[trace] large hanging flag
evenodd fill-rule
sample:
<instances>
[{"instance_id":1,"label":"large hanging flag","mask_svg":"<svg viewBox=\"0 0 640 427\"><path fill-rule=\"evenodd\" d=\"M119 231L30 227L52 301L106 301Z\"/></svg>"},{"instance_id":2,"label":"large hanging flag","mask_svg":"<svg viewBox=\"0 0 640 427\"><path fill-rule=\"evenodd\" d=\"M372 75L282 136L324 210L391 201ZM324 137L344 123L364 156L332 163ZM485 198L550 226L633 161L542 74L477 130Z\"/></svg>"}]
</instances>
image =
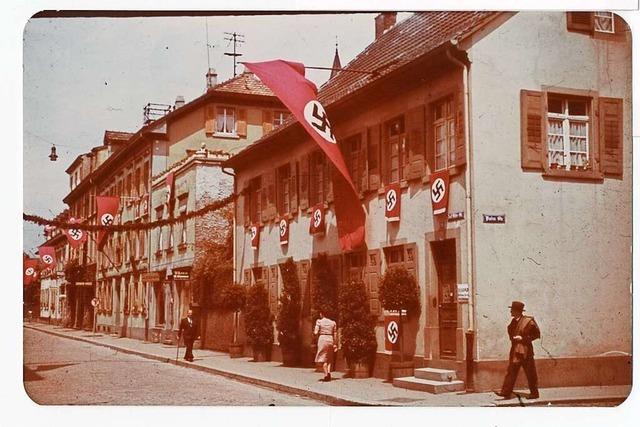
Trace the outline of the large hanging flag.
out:
<instances>
[{"instance_id":1,"label":"large hanging flag","mask_svg":"<svg viewBox=\"0 0 640 427\"><path fill-rule=\"evenodd\" d=\"M116 216L119 208L119 196L96 196L97 212L97 217L100 225L105 226L109 226L113 225ZM101 252L106 242L105 238L109 232L105 230L99 230L97 234L97 247Z\"/></svg>"},{"instance_id":2,"label":"large hanging flag","mask_svg":"<svg viewBox=\"0 0 640 427\"><path fill-rule=\"evenodd\" d=\"M38 250L38 254L42 262L45 266L45 269L49 269L53 270L56 264L55 248L51 246L41 246Z\"/></svg>"},{"instance_id":3,"label":"large hanging flag","mask_svg":"<svg viewBox=\"0 0 640 427\"><path fill-rule=\"evenodd\" d=\"M38 259L30 258L23 258L23 285L28 285L37 279L38 273L37 267L38 265Z\"/></svg>"},{"instance_id":4,"label":"large hanging flag","mask_svg":"<svg viewBox=\"0 0 640 427\"><path fill-rule=\"evenodd\" d=\"M314 83L305 78L305 64L278 60L259 63L245 63L246 67L260 78L263 83L268 86L291 112L331 161L339 173L332 174L335 205L335 213L340 244L343 250L349 250L361 246L364 242L365 213L358 194L350 177L348 169L338 146L328 118L323 106L317 99L317 88Z\"/></svg>"},{"instance_id":5,"label":"large hanging flag","mask_svg":"<svg viewBox=\"0 0 640 427\"><path fill-rule=\"evenodd\" d=\"M400 220L401 207L401 189L399 183L395 183L387 186L385 190L385 217L388 222L394 222Z\"/></svg>"},{"instance_id":6,"label":"large hanging flag","mask_svg":"<svg viewBox=\"0 0 640 427\"><path fill-rule=\"evenodd\" d=\"M77 248L83 245L87 241L88 237L88 232L80 229L68 228L70 229L62 229L63 232L67 237L69 243L73 248ZM69 223L79 223L82 221L76 221L73 217L69 219Z\"/></svg>"}]
</instances>

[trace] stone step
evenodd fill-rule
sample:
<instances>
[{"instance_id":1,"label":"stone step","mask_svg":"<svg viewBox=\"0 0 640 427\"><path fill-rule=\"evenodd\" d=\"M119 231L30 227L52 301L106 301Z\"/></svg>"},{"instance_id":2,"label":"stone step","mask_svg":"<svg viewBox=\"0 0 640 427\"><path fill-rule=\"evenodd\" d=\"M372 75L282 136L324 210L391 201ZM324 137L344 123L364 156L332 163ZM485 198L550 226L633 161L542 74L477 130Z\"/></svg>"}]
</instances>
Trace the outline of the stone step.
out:
<instances>
[{"instance_id":1,"label":"stone step","mask_svg":"<svg viewBox=\"0 0 640 427\"><path fill-rule=\"evenodd\" d=\"M402 377L393 379L393 386L412 390L428 392L434 394L438 394L451 392L464 391L465 387L464 382L459 380L447 381L439 381L429 380L413 377Z\"/></svg>"},{"instance_id":2,"label":"stone step","mask_svg":"<svg viewBox=\"0 0 640 427\"><path fill-rule=\"evenodd\" d=\"M456 371L452 370L432 368L420 368L414 370L414 376L421 379L439 381L443 381L447 382L451 380L457 380Z\"/></svg>"}]
</instances>

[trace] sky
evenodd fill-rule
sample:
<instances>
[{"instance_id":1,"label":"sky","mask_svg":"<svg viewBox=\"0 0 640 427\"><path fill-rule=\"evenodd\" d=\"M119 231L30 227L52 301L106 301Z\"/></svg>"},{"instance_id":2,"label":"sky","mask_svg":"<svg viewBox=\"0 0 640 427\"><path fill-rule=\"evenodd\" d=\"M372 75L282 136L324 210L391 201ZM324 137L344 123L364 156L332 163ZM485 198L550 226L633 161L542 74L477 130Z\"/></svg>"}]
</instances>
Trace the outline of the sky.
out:
<instances>
[{"instance_id":1,"label":"sky","mask_svg":"<svg viewBox=\"0 0 640 427\"><path fill-rule=\"evenodd\" d=\"M245 42L239 45L240 61L259 61L279 58L299 61L311 66L331 67L337 42L343 67L374 40L374 13L355 14L239 16L99 18L41 18L28 20L23 35L24 75L23 158L24 212L51 218L66 208L62 200L69 191L69 180L65 170L77 156L101 144L105 130L136 132L142 125L142 108L149 102L172 104L180 94L189 102L204 93L208 63L217 70L219 83L233 77L233 60L225 54L233 49L224 32L243 34ZM23 248L31 253L44 241L43 228L30 223L25 223ZM330 71L309 70L307 76L319 86L328 79ZM47 158L54 143L59 157L55 163ZM398 20L404 19L411 14L401 13ZM244 67L238 64L238 72L242 72ZM207 58L207 31L209 54Z\"/></svg>"}]
</instances>

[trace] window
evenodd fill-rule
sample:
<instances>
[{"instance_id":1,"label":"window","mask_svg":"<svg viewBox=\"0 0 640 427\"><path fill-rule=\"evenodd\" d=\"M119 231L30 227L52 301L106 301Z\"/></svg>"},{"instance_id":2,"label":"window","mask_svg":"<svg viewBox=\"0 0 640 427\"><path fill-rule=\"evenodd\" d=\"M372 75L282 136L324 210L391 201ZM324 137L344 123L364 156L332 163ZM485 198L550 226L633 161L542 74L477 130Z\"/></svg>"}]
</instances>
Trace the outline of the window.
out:
<instances>
[{"instance_id":1,"label":"window","mask_svg":"<svg viewBox=\"0 0 640 427\"><path fill-rule=\"evenodd\" d=\"M586 169L589 165L590 154L589 147L590 100L582 98L571 98L553 95L548 95L547 129L547 145L549 168L554 169L563 169L567 170Z\"/></svg>"},{"instance_id":2,"label":"window","mask_svg":"<svg viewBox=\"0 0 640 427\"><path fill-rule=\"evenodd\" d=\"M186 220L182 220L184 221L181 221L180 226L181 231L180 234L180 245L186 245L187 243L187 235Z\"/></svg>"},{"instance_id":3,"label":"window","mask_svg":"<svg viewBox=\"0 0 640 427\"><path fill-rule=\"evenodd\" d=\"M249 222L254 223L259 223L261 220L261 200L262 182L261 175L250 180L249 185L249 201L248 205L249 209L248 216Z\"/></svg>"},{"instance_id":4,"label":"window","mask_svg":"<svg viewBox=\"0 0 640 427\"><path fill-rule=\"evenodd\" d=\"M146 232L145 230L141 230L139 236L138 244L139 248L139 257L142 258L146 258L146 251L145 242Z\"/></svg>"},{"instance_id":5,"label":"window","mask_svg":"<svg viewBox=\"0 0 640 427\"><path fill-rule=\"evenodd\" d=\"M325 201L327 188L329 180L327 171L326 156L320 149L311 154L310 158L309 189L309 199L311 206Z\"/></svg>"},{"instance_id":6,"label":"window","mask_svg":"<svg viewBox=\"0 0 640 427\"><path fill-rule=\"evenodd\" d=\"M279 126L283 124L289 116L289 112L281 110L277 110L273 112L273 126L274 128Z\"/></svg>"},{"instance_id":7,"label":"window","mask_svg":"<svg viewBox=\"0 0 640 427\"><path fill-rule=\"evenodd\" d=\"M614 16L612 12L594 12L594 31L604 33L608 33L612 34L615 33L614 26Z\"/></svg>"},{"instance_id":8,"label":"window","mask_svg":"<svg viewBox=\"0 0 640 427\"><path fill-rule=\"evenodd\" d=\"M435 171L446 169L455 164L456 158L456 130L454 102L452 96L436 102L432 105L432 134L434 139Z\"/></svg>"},{"instance_id":9,"label":"window","mask_svg":"<svg viewBox=\"0 0 640 427\"><path fill-rule=\"evenodd\" d=\"M417 247L415 243L410 244L400 245L384 248L384 253L387 269L394 267L399 267L404 268L418 280L417 271L417 262L416 255Z\"/></svg>"},{"instance_id":10,"label":"window","mask_svg":"<svg viewBox=\"0 0 640 427\"><path fill-rule=\"evenodd\" d=\"M385 167L386 183L393 183L400 182L403 178L403 169L405 150L404 116L400 116L385 123L383 127L383 159L386 163Z\"/></svg>"},{"instance_id":11,"label":"window","mask_svg":"<svg viewBox=\"0 0 640 427\"><path fill-rule=\"evenodd\" d=\"M155 253L160 254L164 247L163 227L159 227L158 230L158 231L157 252Z\"/></svg>"},{"instance_id":12,"label":"window","mask_svg":"<svg viewBox=\"0 0 640 427\"><path fill-rule=\"evenodd\" d=\"M286 165L279 167L276 172L277 176L277 211L280 216L291 211L291 198L293 190L291 183L291 164L286 164Z\"/></svg>"},{"instance_id":13,"label":"window","mask_svg":"<svg viewBox=\"0 0 640 427\"><path fill-rule=\"evenodd\" d=\"M216 122L216 132L224 134L236 134L236 130L235 109L231 107L217 107Z\"/></svg>"},{"instance_id":14,"label":"window","mask_svg":"<svg viewBox=\"0 0 640 427\"><path fill-rule=\"evenodd\" d=\"M173 251L174 243L174 229L173 225L169 225L169 230L167 251Z\"/></svg>"},{"instance_id":15,"label":"window","mask_svg":"<svg viewBox=\"0 0 640 427\"><path fill-rule=\"evenodd\" d=\"M357 134L345 140L344 145L344 149L345 159L350 176L351 177L357 191L363 191L363 180L365 176L366 169L365 160L365 152L362 139L362 134Z\"/></svg>"},{"instance_id":16,"label":"window","mask_svg":"<svg viewBox=\"0 0 640 427\"><path fill-rule=\"evenodd\" d=\"M619 17L611 12L597 11L595 12L567 12L567 27L568 31L583 33L590 35L595 38L602 38L610 40L618 40L620 41L625 39L625 35L629 30L625 22Z\"/></svg>"}]
</instances>

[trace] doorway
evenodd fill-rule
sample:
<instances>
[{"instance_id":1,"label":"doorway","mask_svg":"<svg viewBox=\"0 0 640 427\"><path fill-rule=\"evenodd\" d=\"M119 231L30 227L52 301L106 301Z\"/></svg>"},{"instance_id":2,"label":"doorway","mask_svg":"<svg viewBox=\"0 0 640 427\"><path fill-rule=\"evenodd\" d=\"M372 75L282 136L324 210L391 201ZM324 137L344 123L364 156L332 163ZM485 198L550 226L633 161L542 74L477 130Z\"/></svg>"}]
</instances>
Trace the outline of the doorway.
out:
<instances>
[{"instance_id":1,"label":"doorway","mask_svg":"<svg viewBox=\"0 0 640 427\"><path fill-rule=\"evenodd\" d=\"M432 242L431 245L437 278L438 300L439 350L441 359L456 359L457 355L456 342L456 333L458 326L458 313L456 297L457 288L456 253L455 239L447 239L442 241Z\"/></svg>"}]
</instances>

